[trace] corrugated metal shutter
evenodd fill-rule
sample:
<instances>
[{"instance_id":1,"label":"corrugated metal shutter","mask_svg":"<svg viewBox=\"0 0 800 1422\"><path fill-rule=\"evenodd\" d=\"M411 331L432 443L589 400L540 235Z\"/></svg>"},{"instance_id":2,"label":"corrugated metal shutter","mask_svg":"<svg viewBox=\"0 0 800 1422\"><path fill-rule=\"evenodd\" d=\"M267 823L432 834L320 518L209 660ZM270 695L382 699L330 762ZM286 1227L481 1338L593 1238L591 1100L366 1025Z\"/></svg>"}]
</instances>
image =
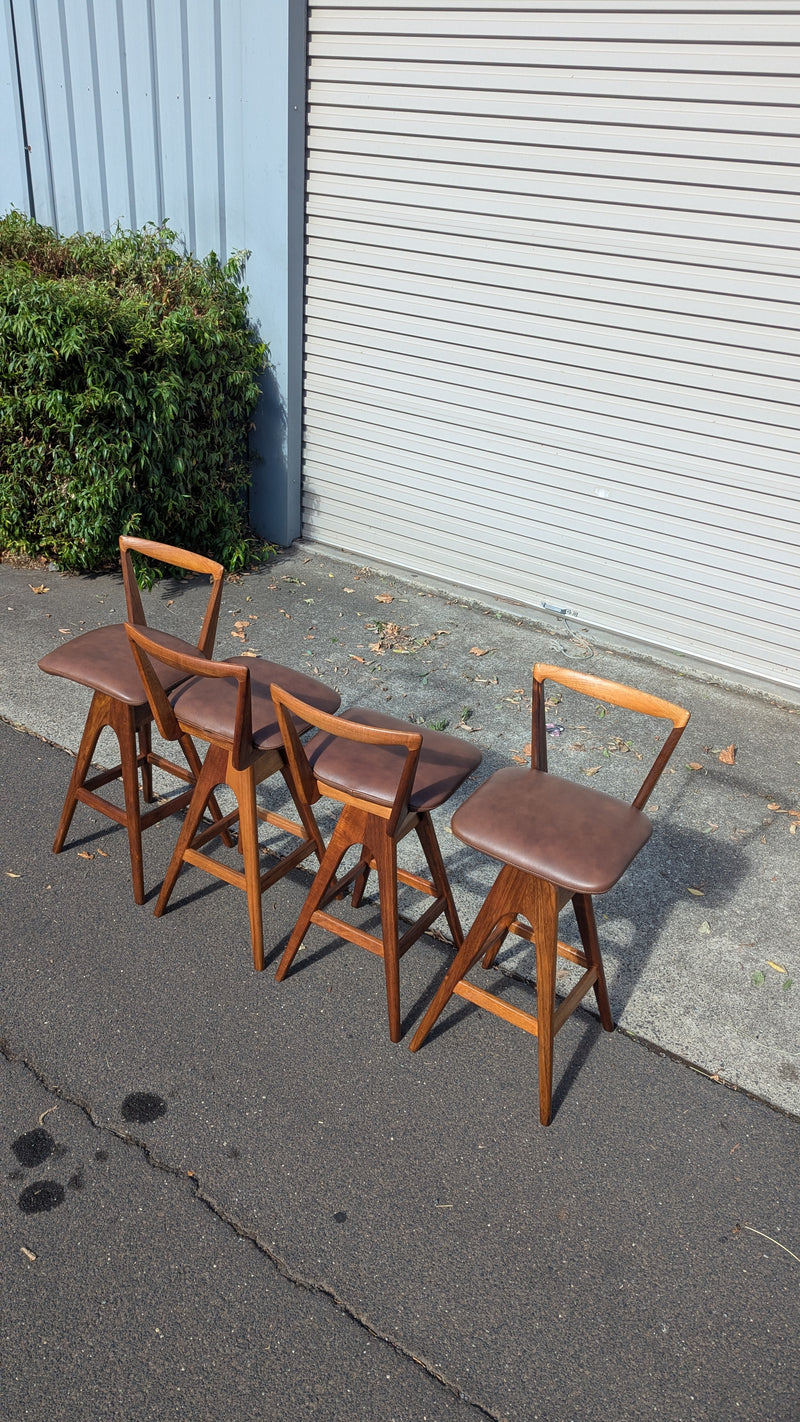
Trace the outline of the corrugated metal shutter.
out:
<instances>
[{"instance_id":1,"label":"corrugated metal shutter","mask_svg":"<svg viewBox=\"0 0 800 1422\"><path fill-rule=\"evenodd\" d=\"M314 0L309 13L310 44L304 505L305 533L318 541L530 605L569 608L584 623L791 686L800 686L798 307L800 4L727 0L591 3L586 0L343 3Z\"/></svg>"}]
</instances>

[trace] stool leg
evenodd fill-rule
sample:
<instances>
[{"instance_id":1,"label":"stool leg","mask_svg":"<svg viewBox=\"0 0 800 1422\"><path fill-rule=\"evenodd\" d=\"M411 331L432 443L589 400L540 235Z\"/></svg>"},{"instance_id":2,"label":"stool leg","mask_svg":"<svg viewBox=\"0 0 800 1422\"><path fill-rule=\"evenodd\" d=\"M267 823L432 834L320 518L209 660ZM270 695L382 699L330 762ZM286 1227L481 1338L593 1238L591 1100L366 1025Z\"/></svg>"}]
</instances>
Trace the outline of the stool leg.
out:
<instances>
[{"instance_id":1,"label":"stool leg","mask_svg":"<svg viewBox=\"0 0 800 1422\"><path fill-rule=\"evenodd\" d=\"M92 758L101 732L110 722L110 699L97 691L93 696L72 772L53 845L53 852L58 853L62 850L78 801L77 792L83 785L92 762Z\"/></svg>"},{"instance_id":2,"label":"stool leg","mask_svg":"<svg viewBox=\"0 0 800 1422\"><path fill-rule=\"evenodd\" d=\"M516 887L520 872L505 865L500 871L461 947L452 961L438 990L410 1044L410 1051L417 1051L422 1044L461 980L466 976L482 953L486 942L498 922L510 912L509 897Z\"/></svg>"},{"instance_id":3,"label":"stool leg","mask_svg":"<svg viewBox=\"0 0 800 1422\"><path fill-rule=\"evenodd\" d=\"M148 718L139 727L138 733L139 745L139 756L141 763L142 796L146 803L152 803L154 799L152 780L152 766L150 758L152 754L151 722Z\"/></svg>"},{"instance_id":4,"label":"stool leg","mask_svg":"<svg viewBox=\"0 0 800 1422\"><path fill-rule=\"evenodd\" d=\"M158 898L154 911L156 917L162 916L165 910L181 869L185 850L190 846L207 805L217 785L226 781L228 758L225 751L218 747L211 745L206 756L176 844Z\"/></svg>"},{"instance_id":5,"label":"stool leg","mask_svg":"<svg viewBox=\"0 0 800 1422\"><path fill-rule=\"evenodd\" d=\"M325 852L325 846L312 809L303 796L299 794L285 763L280 766L282 777L292 799L301 822L308 838L313 844L317 858L320 864Z\"/></svg>"},{"instance_id":6,"label":"stool leg","mask_svg":"<svg viewBox=\"0 0 800 1422\"><path fill-rule=\"evenodd\" d=\"M318 870L286 947L275 975L277 981L284 981L314 914L322 903L330 886L333 882L340 863L347 851L355 841L347 826L348 810L346 806L336 825Z\"/></svg>"},{"instance_id":7,"label":"stool leg","mask_svg":"<svg viewBox=\"0 0 800 1422\"><path fill-rule=\"evenodd\" d=\"M548 1125L551 1117L555 999L555 980L558 932L558 900L555 886L544 880L531 876L532 898L530 917L535 938L537 978L538 1059L540 1120L542 1125Z\"/></svg>"},{"instance_id":8,"label":"stool leg","mask_svg":"<svg viewBox=\"0 0 800 1422\"><path fill-rule=\"evenodd\" d=\"M594 988L601 1024L606 1031L610 1032L615 1029L609 1001L603 963L600 949L592 900L590 895L576 895L573 899L573 906L582 942L589 965L596 967L598 975Z\"/></svg>"},{"instance_id":9,"label":"stool leg","mask_svg":"<svg viewBox=\"0 0 800 1422\"><path fill-rule=\"evenodd\" d=\"M263 929L259 851L258 842L258 821L254 778L252 769L239 772L228 767L228 783L236 796L239 808L239 833L243 856L243 864L248 905L254 968L261 972L264 967Z\"/></svg>"},{"instance_id":10,"label":"stool leg","mask_svg":"<svg viewBox=\"0 0 800 1422\"><path fill-rule=\"evenodd\" d=\"M179 742L193 778L196 784L202 770L202 762L198 754L194 743L188 733L182 732L179 737ZM215 796L212 794L209 798L207 804L210 811L212 820L216 822L222 819L223 815ZM220 831L220 838L226 847L233 847L233 839L228 829Z\"/></svg>"},{"instance_id":11,"label":"stool leg","mask_svg":"<svg viewBox=\"0 0 800 1422\"><path fill-rule=\"evenodd\" d=\"M135 719L133 708L122 703L112 703L112 715L111 724L117 736L119 744L126 819L131 865L134 902L140 905L144 903L143 864Z\"/></svg>"},{"instance_id":12,"label":"stool leg","mask_svg":"<svg viewBox=\"0 0 800 1422\"><path fill-rule=\"evenodd\" d=\"M444 901L444 910L456 949L460 948L464 940L463 932L432 820L428 813L422 813L420 817L416 829L437 893Z\"/></svg>"},{"instance_id":13,"label":"stool leg","mask_svg":"<svg viewBox=\"0 0 800 1422\"><path fill-rule=\"evenodd\" d=\"M381 918L381 930L390 1038L393 1043L399 1042L402 1034L399 975L399 934L397 888L397 849L395 840L384 832L376 835L371 847L377 870ZM364 849L368 853L370 846L365 844Z\"/></svg>"},{"instance_id":14,"label":"stool leg","mask_svg":"<svg viewBox=\"0 0 800 1422\"><path fill-rule=\"evenodd\" d=\"M353 882L351 905L354 909L360 907L368 882L371 869L369 861L369 854L366 845L362 845L361 858L365 861L361 870Z\"/></svg>"}]
</instances>

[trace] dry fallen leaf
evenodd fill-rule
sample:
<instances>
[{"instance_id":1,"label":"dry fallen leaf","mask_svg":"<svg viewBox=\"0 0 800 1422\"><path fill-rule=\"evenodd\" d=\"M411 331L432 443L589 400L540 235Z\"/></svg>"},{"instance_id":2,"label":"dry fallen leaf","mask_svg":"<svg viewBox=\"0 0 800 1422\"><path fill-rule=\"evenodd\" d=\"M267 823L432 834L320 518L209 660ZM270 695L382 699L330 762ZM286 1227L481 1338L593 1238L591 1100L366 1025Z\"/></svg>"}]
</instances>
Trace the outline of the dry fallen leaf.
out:
<instances>
[{"instance_id":1,"label":"dry fallen leaf","mask_svg":"<svg viewBox=\"0 0 800 1422\"><path fill-rule=\"evenodd\" d=\"M246 648L248 649L243 649L242 656L247 657L253 658L258 656L258 653L254 649Z\"/></svg>"},{"instance_id":2,"label":"dry fallen leaf","mask_svg":"<svg viewBox=\"0 0 800 1422\"><path fill-rule=\"evenodd\" d=\"M532 743L527 743L524 748L524 754L529 757L530 757L532 753Z\"/></svg>"},{"instance_id":3,"label":"dry fallen leaf","mask_svg":"<svg viewBox=\"0 0 800 1422\"><path fill-rule=\"evenodd\" d=\"M472 647L469 653L478 657L488 654L489 649L483 649L476 647Z\"/></svg>"},{"instance_id":4,"label":"dry fallen leaf","mask_svg":"<svg viewBox=\"0 0 800 1422\"><path fill-rule=\"evenodd\" d=\"M704 896L704 891L696 887L688 887L688 892L695 896Z\"/></svg>"},{"instance_id":5,"label":"dry fallen leaf","mask_svg":"<svg viewBox=\"0 0 800 1422\"><path fill-rule=\"evenodd\" d=\"M29 586L35 594L41 594L48 593L50 589L43 584L36 586L28 584Z\"/></svg>"},{"instance_id":6,"label":"dry fallen leaf","mask_svg":"<svg viewBox=\"0 0 800 1422\"><path fill-rule=\"evenodd\" d=\"M726 765L734 765L736 748L734 744L732 744L720 752L718 758L720 762Z\"/></svg>"},{"instance_id":7,"label":"dry fallen leaf","mask_svg":"<svg viewBox=\"0 0 800 1422\"><path fill-rule=\"evenodd\" d=\"M21 877L21 874L13 871L6 871L6 876L16 878Z\"/></svg>"},{"instance_id":8,"label":"dry fallen leaf","mask_svg":"<svg viewBox=\"0 0 800 1422\"><path fill-rule=\"evenodd\" d=\"M767 809L774 811L781 811L781 806L778 802L773 802L768 804Z\"/></svg>"},{"instance_id":9,"label":"dry fallen leaf","mask_svg":"<svg viewBox=\"0 0 800 1422\"><path fill-rule=\"evenodd\" d=\"M792 835L796 835L797 829L797 823L791 823L789 827L789 833Z\"/></svg>"},{"instance_id":10,"label":"dry fallen leaf","mask_svg":"<svg viewBox=\"0 0 800 1422\"><path fill-rule=\"evenodd\" d=\"M21 1246L20 1250L27 1259L31 1262L35 1262L37 1258L36 1254L25 1246Z\"/></svg>"},{"instance_id":11,"label":"dry fallen leaf","mask_svg":"<svg viewBox=\"0 0 800 1422\"><path fill-rule=\"evenodd\" d=\"M586 768L585 767L584 772L585 775L590 776L597 774L602 767L597 766Z\"/></svg>"},{"instance_id":12,"label":"dry fallen leaf","mask_svg":"<svg viewBox=\"0 0 800 1422\"><path fill-rule=\"evenodd\" d=\"M703 764L696 762L687 763L687 768L691 770L695 771L703 769Z\"/></svg>"},{"instance_id":13,"label":"dry fallen leaf","mask_svg":"<svg viewBox=\"0 0 800 1422\"><path fill-rule=\"evenodd\" d=\"M249 627L249 620L239 620L234 623L234 627L238 630L243 630Z\"/></svg>"},{"instance_id":14,"label":"dry fallen leaf","mask_svg":"<svg viewBox=\"0 0 800 1422\"><path fill-rule=\"evenodd\" d=\"M786 973L787 969L785 967L778 964L770 960L767 960L768 966L781 973Z\"/></svg>"},{"instance_id":15,"label":"dry fallen leaf","mask_svg":"<svg viewBox=\"0 0 800 1422\"><path fill-rule=\"evenodd\" d=\"M518 764L527 765L527 758L520 755L514 754L511 759Z\"/></svg>"},{"instance_id":16,"label":"dry fallen leaf","mask_svg":"<svg viewBox=\"0 0 800 1422\"><path fill-rule=\"evenodd\" d=\"M62 627L57 630L62 634L70 635L71 629Z\"/></svg>"},{"instance_id":17,"label":"dry fallen leaf","mask_svg":"<svg viewBox=\"0 0 800 1422\"><path fill-rule=\"evenodd\" d=\"M86 860L91 860L95 857L94 854L84 851L78 851L76 856Z\"/></svg>"},{"instance_id":18,"label":"dry fallen leaf","mask_svg":"<svg viewBox=\"0 0 800 1422\"><path fill-rule=\"evenodd\" d=\"M363 664L365 663L365 659L361 657L354 654L350 654L350 659L354 660L359 663Z\"/></svg>"},{"instance_id":19,"label":"dry fallen leaf","mask_svg":"<svg viewBox=\"0 0 800 1422\"><path fill-rule=\"evenodd\" d=\"M375 595L375 600L381 603L387 604L393 602L394 599L392 595L386 593Z\"/></svg>"},{"instance_id":20,"label":"dry fallen leaf","mask_svg":"<svg viewBox=\"0 0 800 1422\"><path fill-rule=\"evenodd\" d=\"M711 931L708 921L703 921L700 925L698 929L699 934L709 935Z\"/></svg>"}]
</instances>

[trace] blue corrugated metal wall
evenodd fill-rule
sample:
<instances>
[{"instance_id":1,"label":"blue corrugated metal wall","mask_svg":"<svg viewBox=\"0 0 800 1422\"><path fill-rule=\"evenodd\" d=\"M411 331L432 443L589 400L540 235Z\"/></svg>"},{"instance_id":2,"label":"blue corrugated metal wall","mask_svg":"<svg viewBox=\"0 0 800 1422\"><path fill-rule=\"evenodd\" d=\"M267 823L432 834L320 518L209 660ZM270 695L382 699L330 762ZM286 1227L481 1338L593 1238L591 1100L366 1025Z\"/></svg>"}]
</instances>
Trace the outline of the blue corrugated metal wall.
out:
<instances>
[{"instance_id":1,"label":"blue corrugated metal wall","mask_svg":"<svg viewBox=\"0 0 800 1422\"><path fill-rule=\"evenodd\" d=\"M214 249L223 259L234 250L250 249L247 273L251 312L271 350L274 373L267 375L251 441L254 458L252 520L262 534L286 544L300 532L299 480L302 242L302 191L290 193L289 152L297 156L299 126L304 123L304 102L291 102L305 91L305 5L294 0L79 0L2 0L7 44L0 43L0 211L16 206L63 233L167 221L198 256Z\"/></svg>"}]
</instances>

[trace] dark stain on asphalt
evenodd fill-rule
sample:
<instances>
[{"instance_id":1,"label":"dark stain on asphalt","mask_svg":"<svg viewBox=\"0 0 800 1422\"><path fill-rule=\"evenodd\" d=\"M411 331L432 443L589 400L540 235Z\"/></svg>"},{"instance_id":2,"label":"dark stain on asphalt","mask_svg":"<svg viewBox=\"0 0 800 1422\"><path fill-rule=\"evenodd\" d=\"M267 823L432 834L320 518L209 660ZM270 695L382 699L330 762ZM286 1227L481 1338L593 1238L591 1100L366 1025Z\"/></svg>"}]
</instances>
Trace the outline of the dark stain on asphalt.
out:
<instances>
[{"instance_id":1,"label":"dark stain on asphalt","mask_svg":"<svg viewBox=\"0 0 800 1422\"><path fill-rule=\"evenodd\" d=\"M347 1218L347 1213L343 1211L337 1211L333 1216L334 1221L339 1224L346 1222Z\"/></svg>"},{"instance_id":2,"label":"dark stain on asphalt","mask_svg":"<svg viewBox=\"0 0 800 1422\"><path fill-rule=\"evenodd\" d=\"M151 1123L166 1113L167 1107L165 1100L156 1094L144 1092L132 1092L122 1101L121 1112L122 1118L126 1121L139 1124Z\"/></svg>"},{"instance_id":3,"label":"dark stain on asphalt","mask_svg":"<svg viewBox=\"0 0 800 1422\"><path fill-rule=\"evenodd\" d=\"M39 1165L53 1153L55 1143L53 1137L46 1129L39 1127L16 1138L12 1143L11 1149L24 1169L31 1169Z\"/></svg>"},{"instance_id":4,"label":"dark stain on asphalt","mask_svg":"<svg viewBox=\"0 0 800 1422\"><path fill-rule=\"evenodd\" d=\"M81 1167L68 1179L67 1185L73 1190L78 1191L84 1188L85 1183L85 1176Z\"/></svg>"},{"instance_id":5,"label":"dark stain on asphalt","mask_svg":"<svg viewBox=\"0 0 800 1422\"><path fill-rule=\"evenodd\" d=\"M25 1188L19 1197L18 1204L20 1210L27 1215L31 1215L49 1211L62 1204L65 1198L65 1189L59 1182L44 1180L34 1182Z\"/></svg>"}]
</instances>

